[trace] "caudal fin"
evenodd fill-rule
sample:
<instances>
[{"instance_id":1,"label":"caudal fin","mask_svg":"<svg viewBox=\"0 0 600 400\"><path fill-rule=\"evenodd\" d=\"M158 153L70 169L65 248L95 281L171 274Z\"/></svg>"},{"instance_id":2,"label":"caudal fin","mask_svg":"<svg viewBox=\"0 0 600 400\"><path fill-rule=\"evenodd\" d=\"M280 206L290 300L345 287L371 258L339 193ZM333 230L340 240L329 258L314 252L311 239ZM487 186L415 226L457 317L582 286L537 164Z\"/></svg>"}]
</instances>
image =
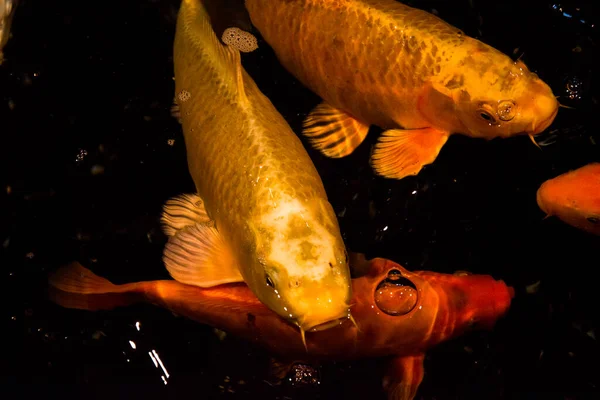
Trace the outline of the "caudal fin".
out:
<instances>
[{"instance_id":1,"label":"caudal fin","mask_svg":"<svg viewBox=\"0 0 600 400\"><path fill-rule=\"evenodd\" d=\"M142 293L139 289L139 284L133 283L121 285L116 285L104 278L98 276L77 262L73 262L59 268L48 277L50 300L62 307L89 310L107 310L122 306L126 306L143 300Z\"/></svg>"}]
</instances>

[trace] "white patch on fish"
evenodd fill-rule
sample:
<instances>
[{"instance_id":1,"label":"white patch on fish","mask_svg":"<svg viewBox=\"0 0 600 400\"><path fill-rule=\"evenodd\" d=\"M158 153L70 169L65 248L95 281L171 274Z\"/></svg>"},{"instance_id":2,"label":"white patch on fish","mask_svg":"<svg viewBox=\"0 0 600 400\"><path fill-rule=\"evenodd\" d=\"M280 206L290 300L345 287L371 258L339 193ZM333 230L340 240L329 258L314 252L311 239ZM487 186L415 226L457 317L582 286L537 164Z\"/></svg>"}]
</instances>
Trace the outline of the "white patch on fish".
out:
<instances>
[{"instance_id":1,"label":"white patch on fish","mask_svg":"<svg viewBox=\"0 0 600 400\"><path fill-rule=\"evenodd\" d=\"M335 238L321 225L310 218L311 212L295 198L284 198L279 201L271 212L262 216L262 225L270 231L276 233L271 243L270 253L265 257L270 261L277 263L285 268L292 282L296 279L300 280L320 280L330 273L330 263L334 263L335 257L334 250L330 243L335 243ZM312 235L295 238L290 238L285 234L292 219L297 216L301 217L312 230ZM307 243L312 246L311 253L314 257L307 259L302 256L303 248Z\"/></svg>"}]
</instances>

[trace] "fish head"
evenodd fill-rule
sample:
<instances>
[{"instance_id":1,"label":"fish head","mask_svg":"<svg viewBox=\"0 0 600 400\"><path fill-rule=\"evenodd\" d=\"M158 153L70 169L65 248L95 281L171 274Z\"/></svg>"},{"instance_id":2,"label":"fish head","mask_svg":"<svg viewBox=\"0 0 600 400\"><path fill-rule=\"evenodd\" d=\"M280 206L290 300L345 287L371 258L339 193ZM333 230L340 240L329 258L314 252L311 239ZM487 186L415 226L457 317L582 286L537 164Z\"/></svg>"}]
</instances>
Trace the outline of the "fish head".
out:
<instances>
[{"instance_id":1,"label":"fish head","mask_svg":"<svg viewBox=\"0 0 600 400\"><path fill-rule=\"evenodd\" d=\"M539 188L536 195L539 208L549 216L555 215L568 224L588 232L600 235L600 163L592 163L576 170L570 171L544 182Z\"/></svg>"},{"instance_id":2,"label":"fish head","mask_svg":"<svg viewBox=\"0 0 600 400\"><path fill-rule=\"evenodd\" d=\"M330 261L323 260L319 266L315 259L299 257L291 251L291 257L286 261L282 260L282 256L289 257L280 253L274 257L265 257L261 263L265 272L264 277L265 287L259 291L259 299L282 317L305 331L311 331L324 330L337 325L350 317L351 286L349 276L344 267L346 263L343 253L339 256L333 255ZM319 247L307 240L298 246L306 249Z\"/></svg>"},{"instance_id":3,"label":"fish head","mask_svg":"<svg viewBox=\"0 0 600 400\"><path fill-rule=\"evenodd\" d=\"M258 239L257 258L259 265L256 269L262 274L262 279L255 280L259 286L255 292L261 301L278 314L304 331L324 330L337 325L350 317L350 301L352 294L348 257L333 210L327 201L319 201L308 205L294 199L288 201L279 201L277 208L261 216L261 235Z\"/></svg>"},{"instance_id":4,"label":"fish head","mask_svg":"<svg viewBox=\"0 0 600 400\"><path fill-rule=\"evenodd\" d=\"M502 53L478 41L475 49L445 75L441 75L433 85L436 90L438 100L432 104L440 103L439 99L447 99L449 104L443 104L450 126L446 129L473 137L489 139L500 137L504 138L519 135L536 135L548 128L554 120L558 112L559 104L551 88L534 73L530 71L522 61L514 61ZM431 110L429 114L433 116L445 116L443 110Z\"/></svg>"},{"instance_id":5,"label":"fish head","mask_svg":"<svg viewBox=\"0 0 600 400\"><path fill-rule=\"evenodd\" d=\"M506 285L503 280L497 280L490 275L474 274L463 271L458 271L453 274L440 274L428 272L424 272L420 275L431 284L441 296L440 309L436 323L445 335L445 339L449 337L455 337L468 331L476 329L490 330L494 327L499 319L506 314L515 295L514 289Z\"/></svg>"},{"instance_id":6,"label":"fish head","mask_svg":"<svg viewBox=\"0 0 600 400\"><path fill-rule=\"evenodd\" d=\"M332 272L320 277L309 274L289 275L285 268L280 268L283 273L273 274L280 284L278 292L281 296L280 302L285 311L281 315L304 331L319 331L328 329L338 325L350 318L350 285L345 283L338 273Z\"/></svg>"},{"instance_id":7,"label":"fish head","mask_svg":"<svg viewBox=\"0 0 600 400\"><path fill-rule=\"evenodd\" d=\"M556 178L544 182L537 191L536 198L538 206L542 211L548 215L553 215L556 213L556 209L564 206L569 203L568 199L566 198L567 194L561 188L560 182L557 183Z\"/></svg>"},{"instance_id":8,"label":"fish head","mask_svg":"<svg viewBox=\"0 0 600 400\"><path fill-rule=\"evenodd\" d=\"M352 311L360 327L368 323L376 334L386 336L373 341L385 343L400 353L419 349L423 351L434 345L457 336L471 329L491 329L495 324L508 310L515 291L502 281L487 275L474 275L461 271L454 274L448 274L425 271L411 272L396 263L385 259L377 258L369 261L371 265L369 274L355 280L354 287L355 302L363 308Z\"/></svg>"}]
</instances>

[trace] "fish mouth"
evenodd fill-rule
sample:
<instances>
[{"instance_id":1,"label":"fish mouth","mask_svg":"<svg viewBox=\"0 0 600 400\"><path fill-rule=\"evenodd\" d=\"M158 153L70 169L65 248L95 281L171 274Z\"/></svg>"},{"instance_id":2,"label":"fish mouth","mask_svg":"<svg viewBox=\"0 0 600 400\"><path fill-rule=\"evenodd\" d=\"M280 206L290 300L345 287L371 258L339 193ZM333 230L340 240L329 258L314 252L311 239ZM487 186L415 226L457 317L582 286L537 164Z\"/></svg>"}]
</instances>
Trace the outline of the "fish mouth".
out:
<instances>
[{"instance_id":1,"label":"fish mouth","mask_svg":"<svg viewBox=\"0 0 600 400\"><path fill-rule=\"evenodd\" d=\"M536 135L542 132L548 128L552 123L558 112L558 107L556 107L556 108L550 116L544 120L528 134L532 135Z\"/></svg>"},{"instance_id":2,"label":"fish mouth","mask_svg":"<svg viewBox=\"0 0 600 400\"><path fill-rule=\"evenodd\" d=\"M317 332L327 330L342 324L348 320L350 320L349 319L348 315L342 315L344 316L313 325L313 326L306 329L304 329L308 332Z\"/></svg>"}]
</instances>

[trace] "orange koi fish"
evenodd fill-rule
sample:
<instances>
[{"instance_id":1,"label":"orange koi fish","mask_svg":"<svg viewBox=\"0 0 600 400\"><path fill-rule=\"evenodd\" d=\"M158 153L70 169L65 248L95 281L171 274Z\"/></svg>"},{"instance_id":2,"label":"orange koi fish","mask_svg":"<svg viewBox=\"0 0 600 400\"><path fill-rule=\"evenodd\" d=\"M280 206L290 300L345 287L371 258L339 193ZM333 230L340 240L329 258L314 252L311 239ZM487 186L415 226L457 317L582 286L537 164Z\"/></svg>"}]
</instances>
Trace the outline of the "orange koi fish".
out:
<instances>
[{"instance_id":1,"label":"orange koi fish","mask_svg":"<svg viewBox=\"0 0 600 400\"><path fill-rule=\"evenodd\" d=\"M544 182L537 191L537 205L549 216L556 216L565 223L582 230L600 236L600 163L591 163L578 169L570 171Z\"/></svg>"},{"instance_id":2,"label":"orange koi fish","mask_svg":"<svg viewBox=\"0 0 600 400\"><path fill-rule=\"evenodd\" d=\"M372 124L385 130L375 146L370 162L376 173L384 177L398 179L419 173L423 166L433 163L450 134L457 133L483 139L505 138L521 134L535 135L545 130L554 121L559 105L549 86L520 61L514 61L501 52L465 34L432 14L412 8L393 0L245 0L253 24L272 48L282 65L307 87L324 99L306 118L303 132L315 148L328 157L337 158L349 155L363 142Z\"/></svg>"},{"instance_id":3,"label":"orange koi fish","mask_svg":"<svg viewBox=\"0 0 600 400\"><path fill-rule=\"evenodd\" d=\"M233 283L206 288L184 284L173 280L149 281L115 285L75 262L60 268L49 277L49 295L52 300L63 307L90 310L111 309L140 302L151 303L201 323L210 325L263 347L283 360L345 360L390 356L391 360L384 382L390 400L412 400L424 376L423 361L425 352L430 348L474 328L491 329L497 320L508 311L514 293L513 289L487 275L445 274L424 271L410 272L394 262L379 258L368 261L363 259L364 276L352 280L352 313L357 325L347 320L326 330L310 331L306 334L306 348L297 332L297 328L264 305L247 286L241 283Z\"/></svg>"}]
</instances>

